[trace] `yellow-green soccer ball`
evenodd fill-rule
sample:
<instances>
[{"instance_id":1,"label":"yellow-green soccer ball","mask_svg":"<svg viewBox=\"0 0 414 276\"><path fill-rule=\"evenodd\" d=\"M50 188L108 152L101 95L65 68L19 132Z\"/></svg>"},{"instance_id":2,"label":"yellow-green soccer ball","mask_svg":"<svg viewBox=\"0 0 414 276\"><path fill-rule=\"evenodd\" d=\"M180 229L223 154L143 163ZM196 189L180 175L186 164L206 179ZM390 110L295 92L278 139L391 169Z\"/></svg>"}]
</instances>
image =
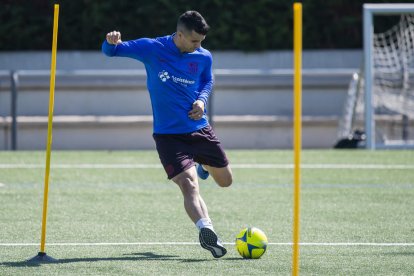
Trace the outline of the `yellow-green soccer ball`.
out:
<instances>
[{"instance_id":1,"label":"yellow-green soccer ball","mask_svg":"<svg viewBox=\"0 0 414 276\"><path fill-rule=\"evenodd\" d=\"M257 259L261 257L265 252L267 247L268 241L266 236L264 232L258 228L252 227L243 229L237 236L236 239L236 247L238 252L243 258L250 259Z\"/></svg>"}]
</instances>

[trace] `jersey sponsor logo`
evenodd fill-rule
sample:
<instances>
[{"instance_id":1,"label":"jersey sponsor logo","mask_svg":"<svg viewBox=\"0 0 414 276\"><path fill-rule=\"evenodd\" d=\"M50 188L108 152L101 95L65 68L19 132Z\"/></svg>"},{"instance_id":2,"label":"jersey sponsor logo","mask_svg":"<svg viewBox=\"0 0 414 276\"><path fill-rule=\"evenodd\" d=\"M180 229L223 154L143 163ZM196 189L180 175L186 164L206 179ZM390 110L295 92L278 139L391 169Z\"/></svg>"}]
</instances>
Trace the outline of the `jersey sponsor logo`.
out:
<instances>
[{"instance_id":1,"label":"jersey sponsor logo","mask_svg":"<svg viewBox=\"0 0 414 276\"><path fill-rule=\"evenodd\" d=\"M166 71L164 70L160 72L159 73L158 75L159 77L162 82L166 82L169 78L170 79L169 73Z\"/></svg>"},{"instance_id":2,"label":"jersey sponsor logo","mask_svg":"<svg viewBox=\"0 0 414 276\"><path fill-rule=\"evenodd\" d=\"M160 72L159 72L158 76L162 82L166 82L167 80L172 79L173 82L184 86L187 87L188 85L192 85L196 82L194 80L190 80L172 75L170 76L169 72L165 70L164 70Z\"/></svg>"}]
</instances>

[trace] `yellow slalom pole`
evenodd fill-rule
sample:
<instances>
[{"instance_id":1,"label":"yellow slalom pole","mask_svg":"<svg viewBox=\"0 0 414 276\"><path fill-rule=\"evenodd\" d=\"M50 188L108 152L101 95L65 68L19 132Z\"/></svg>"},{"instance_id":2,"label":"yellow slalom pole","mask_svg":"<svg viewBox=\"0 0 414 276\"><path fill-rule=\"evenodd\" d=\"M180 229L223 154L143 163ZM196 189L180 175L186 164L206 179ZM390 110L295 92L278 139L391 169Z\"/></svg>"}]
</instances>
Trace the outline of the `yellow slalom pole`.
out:
<instances>
[{"instance_id":1,"label":"yellow slalom pole","mask_svg":"<svg viewBox=\"0 0 414 276\"><path fill-rule=\"evenodd\" d=\"M302 3L294 3L293 10L294 8L294 201L293 224L293 242L292 265L292 275L299 275L299 248L300 226L300 168L301 146L301 112L302 74L301 70L302 64Z\"/></svg>"},{"instance_id":2,"label":"yellow slalom pole","mask_svg":"<svg viewBox=\"0 0 414 276\"><path fill-rule=\"evenodd\" d=\"M47 216L48 198L49 179L50 169L51 150L52 138L52 125L53 121L54 99L55 82L56 68L56 61L57 43L58 25L59 9L59 5L55 3L54 8L54 20L53 29L52 52L51 66L50 85L49 105L48 126L47 140L46 159L46 168L45 172L44 193L42 224L41 244L40 249L40 253L45 253L46 229Z\"/></svg>"}]
</instances>

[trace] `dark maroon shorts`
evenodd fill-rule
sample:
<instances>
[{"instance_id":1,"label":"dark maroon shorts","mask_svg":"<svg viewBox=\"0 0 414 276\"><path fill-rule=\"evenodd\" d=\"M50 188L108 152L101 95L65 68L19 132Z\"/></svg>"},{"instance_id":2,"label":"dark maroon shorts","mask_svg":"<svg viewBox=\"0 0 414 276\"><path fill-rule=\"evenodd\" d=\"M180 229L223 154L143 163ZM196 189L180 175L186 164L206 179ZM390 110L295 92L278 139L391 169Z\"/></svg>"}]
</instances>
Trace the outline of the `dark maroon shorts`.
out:
<instances>
[{"instance_id":1,"label":"dark maroon shorts","mask_svg":"<svg viewBox=\"0 0 414 276\"><path fill-rule=\"evenodd\" d=\"M183 134L153 134L160 160L168 176L168 180L172 178L184 171L195 165L195 162L218 168L226 167L228 164L228 160L219 140L216 136L210 125L194 132Z\"/></svg>"}]
</instances>

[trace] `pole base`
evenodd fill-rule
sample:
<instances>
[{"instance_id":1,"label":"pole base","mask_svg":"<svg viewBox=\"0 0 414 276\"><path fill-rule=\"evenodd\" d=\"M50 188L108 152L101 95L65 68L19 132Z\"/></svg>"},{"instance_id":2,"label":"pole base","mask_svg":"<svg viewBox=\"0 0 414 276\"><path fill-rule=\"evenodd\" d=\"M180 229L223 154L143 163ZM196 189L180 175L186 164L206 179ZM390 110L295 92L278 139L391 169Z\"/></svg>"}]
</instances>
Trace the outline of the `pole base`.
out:
<instances>
[{"instance_id":1,"label":"pole base","mask_svg":"<svg viewBox=\"0 0 414 276\"><path fill-rule=\"evenodd\" d=\"M57 262L58 260L53 258L49 256L44 252L38 252L38 255L34 257L27 260L27 262L36 263L50 263Z\"/></svg>"}]
</instances>

